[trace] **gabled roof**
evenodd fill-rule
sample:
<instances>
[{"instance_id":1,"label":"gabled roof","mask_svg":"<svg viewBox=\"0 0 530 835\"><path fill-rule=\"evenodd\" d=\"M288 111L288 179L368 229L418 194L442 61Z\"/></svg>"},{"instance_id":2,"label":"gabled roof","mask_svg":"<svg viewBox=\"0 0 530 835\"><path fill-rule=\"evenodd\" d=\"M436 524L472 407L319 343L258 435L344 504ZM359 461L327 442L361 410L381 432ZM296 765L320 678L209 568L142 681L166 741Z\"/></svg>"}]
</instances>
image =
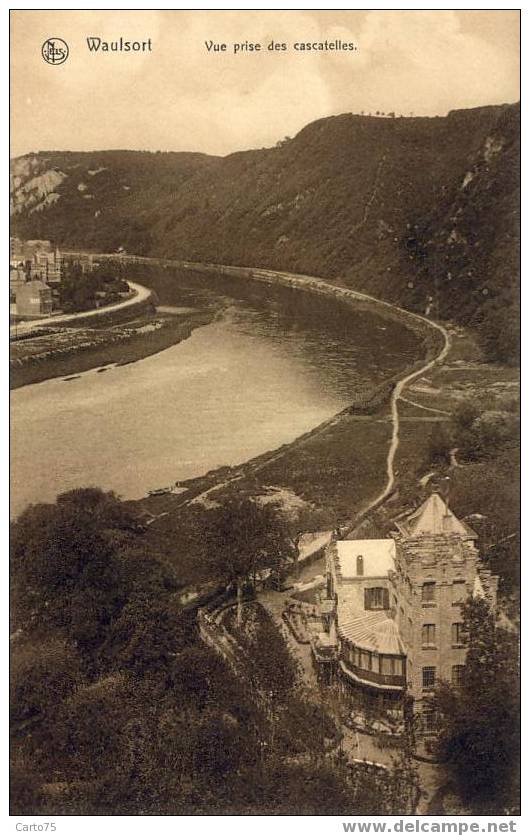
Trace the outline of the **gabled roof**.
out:
<instances>
[{"instance_id":1,"label":"gabled roof","mask_svg":"<svg viewBox=\"0 0 530 835\"><path fill-rule=\"evenodd\" d=\"M369 651L387 655L405 655L406 653L400 637L397 625L384 611L378 611L365 614L359 617L339 622L338 631L340 636L356 646Z\"/></svg>"},{"instance_id":2,"label":"gabled roof","mask_svg":"<svg viewBox=\"0 0 530 835\"><path fill-rule=\"evenodd\" d=\"M399 531L409 537L458 534L459 536L476 538L477 534L464 522L459 520L448 507L438 493L433 493L425 502L404 521L397 523Z\"/></svg>"},{"instance_id":3,"label":"gabled roof","mask_svg":"<svg viewBox=\"0 0 530 835\"><path fill-rule=\"evenodd\" d=\"M359 576L370 577L386 577L389 571L395 570L395 543L393 539L369 539L367 540L340 540L336 542L338 562L340 573L343 579L351 579ZM357 560L358 556L362 556L363 573L358 575L357 568Z\"/></svg>"}]
</instances>

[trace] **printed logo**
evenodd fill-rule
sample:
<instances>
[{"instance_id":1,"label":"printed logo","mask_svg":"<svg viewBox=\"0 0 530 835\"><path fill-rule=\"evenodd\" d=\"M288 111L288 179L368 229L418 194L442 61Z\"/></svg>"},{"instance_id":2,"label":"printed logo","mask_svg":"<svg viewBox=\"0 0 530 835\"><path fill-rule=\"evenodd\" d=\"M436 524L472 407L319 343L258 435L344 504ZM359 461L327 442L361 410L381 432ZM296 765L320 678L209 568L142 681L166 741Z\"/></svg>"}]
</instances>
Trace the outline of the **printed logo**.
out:
<instances>
[{"instance_id":1,"label":"printed logo","mask_svg":"<svg viewBox=\"0 0 530 835\"><path fill-rule=\"evenodd\" d=\"M65 62L69 54L69 49L67 44L62 38L49 38L43 43L41 51L43 59L48 63L54 65L59 65Z\"/></svg>"}]
</instances>

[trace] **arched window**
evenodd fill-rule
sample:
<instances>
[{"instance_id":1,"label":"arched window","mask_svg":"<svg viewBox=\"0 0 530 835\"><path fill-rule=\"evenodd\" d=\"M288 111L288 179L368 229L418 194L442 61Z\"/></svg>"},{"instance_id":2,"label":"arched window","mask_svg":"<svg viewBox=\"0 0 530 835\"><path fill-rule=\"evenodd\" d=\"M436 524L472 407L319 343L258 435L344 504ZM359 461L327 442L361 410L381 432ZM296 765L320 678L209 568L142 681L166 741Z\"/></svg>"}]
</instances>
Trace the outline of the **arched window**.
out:
<instances>
[{"instance_id":1,"label":"arched window","mask_svg":"<svg viewBox=\"0 0 530 835\"><path fill-rule=\"evenodd\" d=\"M364 574L364 564L363 557L362 555L358 555L356 561L356 570L357 576L363 576Z\"/></svg>"}]
</instances>

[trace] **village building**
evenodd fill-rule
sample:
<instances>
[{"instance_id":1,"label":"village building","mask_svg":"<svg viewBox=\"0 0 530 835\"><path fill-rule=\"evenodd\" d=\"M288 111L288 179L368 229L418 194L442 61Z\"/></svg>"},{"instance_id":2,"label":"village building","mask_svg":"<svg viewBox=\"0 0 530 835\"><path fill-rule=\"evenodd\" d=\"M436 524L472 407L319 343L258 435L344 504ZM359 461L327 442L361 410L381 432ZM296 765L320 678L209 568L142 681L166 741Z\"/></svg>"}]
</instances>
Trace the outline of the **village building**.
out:
<instances>
[{"instance_id":1,"label":"village building","mask_svg":"<svg viewBox=\"0 0 530 835\"><path fill-rule=\"evenodd\" d=\"M14 237L10 237L10 265L16 266L24 260L24 257L22 251L23 243L20 238Z\"/></svg>"},{"instance_id":2,"label":"village building","mask_svg":"<svg viewBox=\"0 0 530 835\"><path fill-rule=\"evenodd\" d=\"M466 655L460 604L470 595L484 596L495 609L498 580L482 563L475 542L478 536L467 524L456 517L438 494L434 493L415 512L396 524L397 530L387 539L335 540L328 546L326 558L327 586L320 602L321 632L313 636L312 645L315 660L328 679L335 676L362 708L381 715L410 708L420 716L422 731L429 732L433 725L432 695L437 682L443 679L457 686L462 682Z\"/></svg>"},{"instance_id":3,"label":"village building","mask_svg":"<svg viewBox=\"0 0 530 835\"><path fill-rule=\"evenodd\" d=\"M10 303L16 303L16 294L19 287L26 283L27 278L25 268L21 265L16 266L10 265L9 276L9 283Z\"/></svg>"},{"instance_id":4,"label":"village building","mask_svg":"<svg viewBox=\"0 0 530 835\"><path fill-rule=\"evenodd\" d=\"M32 277L39 278L49 284L59 284L61 280L62 270L62 257L59 250L56 246L53 250L47 251L35 252L32 270Z\"/></svg>"},{"instance_id":5,"label":"village building","mask_svg":"<svg viewBox=\"0 0 530 835\"><path fill-rule=\"evenodd\" d=\"M35 279L21 284L16 291L16 312L17 316L28 318L46 316L51 314L53 305L52 300L52 292L50 287L42 281Z\"/></svg>"},{"instance_id":6,"label":"village building","mask_svg":"<svg viewBox=\"0 0 530 835\"><path fill-rule=\"evenodd\" d=\"M66 261L69 267L78 267L84 275L86 273L91 273L98 264L93 255L85 253L79 254L70 254L64 257L65 263Z\"/></svg>"},{"instance_id":7,"label":"village building","mask_svg":"<svg viewBox=\"0 0 530 835\"><path fill-rule=\"evenodd\" d=\"M49 240L35 240L23 241L17 238L10 238L10 265L16 268L23 265L28 277L32 279L37 279L49 284L59 284L61 279L63 261L63 257L58 247L53 247Z\"/></svg>"},{"instance_id":8,"label":"village building","mask_svg":"<svg viewBox=\"0 0 530 835\"><path fill-rule=\"evenodd\" d=\"M52 248L51 241L42 239L28 240L23 240L15 237L10 239L10 262L25 262L29 260L33 262L38 254L51 252Z\"/></svg>"}]
</instances>

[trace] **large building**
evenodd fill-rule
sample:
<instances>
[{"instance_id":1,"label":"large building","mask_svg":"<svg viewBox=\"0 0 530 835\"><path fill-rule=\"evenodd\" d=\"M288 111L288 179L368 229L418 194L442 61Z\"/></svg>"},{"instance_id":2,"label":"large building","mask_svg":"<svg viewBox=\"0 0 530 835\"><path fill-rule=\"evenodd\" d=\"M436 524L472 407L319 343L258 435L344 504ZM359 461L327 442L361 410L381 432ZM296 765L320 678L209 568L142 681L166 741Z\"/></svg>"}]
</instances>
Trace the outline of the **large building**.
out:
<instances>
[{"instance_id":1,"label":"large building","mask_svg":"<svg viewBox=\"0 0 530 835\"><path fill-rule=\"evenodd\" d=\"M17 291L19 287L26 283L27 275L23 266L19 265L15 267L10 264L9 277L10 303L15 303Z\"/></svg>"},{"instance_id":2,"label":"large building","mask_svg":"<svg viewBox=\"0 0 530 835\"><path fill-rule=\"evenodd\" d=\"M10 238L10 264L14 267L23 266L26 272L30 278L40 280L50 284L58 284L61 280L63 261L62 255L58 248L53 246L49 240L35 240L23 241L17 238Z\"/></svg>"},{"instance_id":3,"label":"large building","mask_svg":"<svg viewBox=\"0 0 530 835\"><path fill-rule=\"evenodd\" d=\"M462 625L461 603L470 595L484 595L495 608L498 580L482 563L475 544L477 535L465 522L458 520L439 495L434 493L412 515L396 524L397 530L389 539L333 541L327 549L327 589L321 600L322 631L312 642L314 656L320 666L335 671L365 708L379 712L403 707L406 700L422 718L423 730L428 731L433 723L432 694L438 680L444 679L457 685L463 680L466 653Z\"/></svg>"},{"instance_id":4,"label":"large building","mask_svg":"<svg viewBox=\"0 0 530 835\"><path fill-rule=\"evenodd\" d=\"M64 260L70 269L73 267L79 268L82 273L90 273L98 266L98 262L94 260L94 255L85 253L75 254L70 253L70 254L64 256Z\"/></svg>"},{"instance_id":5,"label":"large building","mask_svg":"<svg viewBox=\"0 0 530 835\"><path fill-rule=\"evenodd\" d=\"M53 306L52 299L52 291L45 283L39 280L31 280L20 285L16 291L16 315L27 318L40 317L51 315Z\"/></svg>"}]
</instances>

